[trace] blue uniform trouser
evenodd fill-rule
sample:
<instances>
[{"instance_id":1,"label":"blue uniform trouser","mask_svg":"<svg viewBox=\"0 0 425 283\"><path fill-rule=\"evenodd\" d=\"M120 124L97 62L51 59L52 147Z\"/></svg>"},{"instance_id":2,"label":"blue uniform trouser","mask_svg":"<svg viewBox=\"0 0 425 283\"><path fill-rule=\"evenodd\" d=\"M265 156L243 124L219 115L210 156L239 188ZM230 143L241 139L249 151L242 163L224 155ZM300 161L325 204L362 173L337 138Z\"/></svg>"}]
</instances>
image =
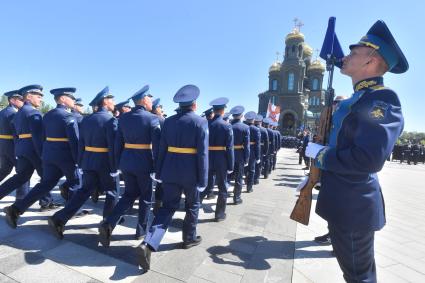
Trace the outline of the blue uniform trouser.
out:
<instances>
[{"instance_id":1,"label":"blue uniform trouser","mask_svg":"<svg viewBox=\"0 0 425 283\"><path fill-rule=\"evenodd\" d=\"M101 190L106 192L106 197L103 212L103 217L104 219L111 214L112 211L118 200L117 193L117 186L116 182L113 177L111 177L109 172L102 171L88 170L83 170L83 174L82 179L83 183L81 188L75 191L72 195L71 200L66 203L65 207L54 214L53 217L58 220L64 225L73 217L89 198L91 194L96 188L100 188Z\"/></svg>"},{"instance_id":2,"label":"blue uniform trouser","mask_svg":"<svg viewBox=\"0 0 425 283\"><path fill-rule=\"evenodd\" d=\"M246 179L247 181L247 186L253 186L255 175L256 162L255 158L250 158L249 163L247 167Z\"/></svg>"},{"instance_id":3,"label":"blue uniform trouser","mask_svg":"<svg viewBox=\"0 0 425 283\"><path fill-rule=\"evenodd\" d=\"M39 176L42 176L42 170L41 161L29 159L25 157L19 156L16 162L16 174L3 183L0 187L0 199L1 199L12 192L17 188L21 187L30 180L35 170L36 170ZM39 199L39 204L42 206L46 206L52 202L52 198L49 192Z\"/></svg>"},{"instance_id":4,"label":"blue uniform trouser","mask_svg":"<svg viewBox=\"0 0 425 283\"><path fill-rule=\"evenodd\" d=\"M220 170L209 170L208 185L206 189L200 194L200 198L203 199L212 192L214 183L213 181L209 182L214 179L219 189L217 201L215 213L215 218L220 218L224 217L227 201L227 169L222 169ZM215 175L215 179L214 178Z\"/></svg>"},{"instance_id":5,"label":"blue uniform trouser","mask_svg":"<svg viewBox=\"0 0 425 283\"><path fill-rule=\"evenodd\" d=\"M141 231L146 231L147 219L149 214L150 204L152 196L152 181L148 173L140 173L134 174L129 172L123 171L123 176L125 184L125 191L124 193L114 208L112 212L105 220L105 222L110 224L114 229L123 214L124 215L132 207L136 199L139 198L139 215L137 231L139 231L139 236Z\"/></svg>"},{"instance_id":6,"label":"blue uniform trouser","mask_svg":"<svg viewBox=\"0 0 425 283\"><path fill-rule=\"evenodd\" d=\"M329 224L329 233L334 251L346 282L377 282L376 275L376 269L374 255L374 231L368 231L356 232L343 230L333 225Z\"/></svg>"},{"instance_id":7,"label":"blue uniform trouser","mask_svg":"<svg viewBox=\"0 0 425 283\"><path fill-rule=\"evenodd\" d=\"M63 162L57 161L53 162L47 161L43 163L43 174L39 183L28 193L24 199L15 201L15 205L22 214L33 204L51 191L55 187L59 180L62 176L66 176L69 183L73 186L78 186L78 177L76 171L77 168L73 162Z\"/></svg>"},{"instance_id":8,"label":"blue uniform trouser","mask_svg":"<svg viewBox=\"0 0 425 283\"><path fill-rule=\"evenodd\" d=\"M154 251L157 251L161 241L166 232L175 212L179 207L181 196L183 192L185 196L185 208L186 214L183 222L182 237L184 242L189 242L195 240L197 235L196 232L196 227L198 219L198 215L200 206L200 194L195 185L186 185L171 183L163 183L163 188L164 192L163 199L163 204L155 218L145 238L144 243L148 244Z\"/></svg>"},{"instance_id":9,"label":"blue uniform trouser","mask_svg":"<svg viewBox=\"0 0 425 283\"><path fill-rule=\"evenodd\" d=\"M277 158L277 153L275 153L271 156L273 157L272 170L275 170Z\"/></svg>"},{"instance_id":10,"label":"blue uniform trouser","mask_svg":"<svg viewBox=\"0 0 425 283\"><path fill-rule=\"evenodd\" d=\"M242 190L242 181L244 173L244 165L245 164L236 162L234 165L234 177L235 181L234 188L233 194L234 193L233 199L236 200L240 199Z\"/></svg>"},{"instance_id":11,"label":"blue uniform trouser","mask_svg":"<svg viewBox=\"0 0 425 283\"><path fill-rule=\"evenodd\" d=\"M6 154L2 154L1 156L0 154L0 182L4 180L4 178L8 176L16 164L16 160L15 158L11 156ZM16 188L16 199L22 199L28 193L29 189L29 182L25 182L23 185ZM0 199L2 198L1 196Z\"/></svg>"}]
</instances>

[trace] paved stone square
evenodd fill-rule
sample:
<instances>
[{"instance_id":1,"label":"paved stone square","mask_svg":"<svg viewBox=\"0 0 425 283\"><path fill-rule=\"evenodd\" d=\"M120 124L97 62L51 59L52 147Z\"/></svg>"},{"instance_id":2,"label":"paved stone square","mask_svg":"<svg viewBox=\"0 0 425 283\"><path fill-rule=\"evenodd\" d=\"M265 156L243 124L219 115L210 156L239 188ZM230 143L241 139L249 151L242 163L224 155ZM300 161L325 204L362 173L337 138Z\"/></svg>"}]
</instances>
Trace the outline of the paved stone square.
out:
<instances>
[{"instance_id":1,"label":"paved stone square","mask_svg":"<svg viewBox=\"0 0 425 283\"><path fill-rule=\"evenodd\" d=\"M267 180L261 179L253 193L243 193L243 204L235 206L229 196L226 222L214 223L215 200L206 200L200 214L198 233L204 238L201 245L188 250L179 249L184 211L179 209L172 224L164 239L160 251L152 255L152 269L143 276L134 259L134 248L141 242L134 239L136 220L136 214L125 216L126 221L115 229L110 248L104 248L97 243L97 228L101 218L103 198L95 205L89 200L83 208L93 211L87 216L72 219L67 223L64 240L57 240L50 232L45 218L53 212L39 212L37 203L19 219L19 227L15 230L9 228L4 219L4 213L0 212L0 282L221 282L342 282L342 275L329 246L321 246L314 243L313 238L326 232L326 223L312 212L310 226L298 225L288 218L297 196L295 188L305 173L298 164L298 156L293 149L282 149L279 154L277 168ZM424 180L425 165L417 166L387 162L380 176L386 203L387 226L376 234L376 254L379 282L425 282L425 228L422 224L425 216L425 192L419 180ZM11 204L15 197L9 196L0 201L0 209ZM31 183L36 184L38 177L34 176ZM53 192L59 200L58 189Z\"/></svg>"}]
</instances>

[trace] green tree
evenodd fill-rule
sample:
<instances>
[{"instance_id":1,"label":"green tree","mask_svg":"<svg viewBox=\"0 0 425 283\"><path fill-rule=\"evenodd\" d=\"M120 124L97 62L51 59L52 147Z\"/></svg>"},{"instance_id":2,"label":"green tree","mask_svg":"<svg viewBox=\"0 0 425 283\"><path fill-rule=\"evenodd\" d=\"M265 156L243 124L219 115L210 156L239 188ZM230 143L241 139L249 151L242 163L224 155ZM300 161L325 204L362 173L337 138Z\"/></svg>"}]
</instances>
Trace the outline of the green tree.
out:
<instances>
[{"instance_id":1,"label":"green tree","mask_svg":"<svg viewBox=\"0 0 425 283\"><path fill-rule=\"evenodd\" d=\"M42 114L44 114L51 110L52 108L53 110L53 107L45 102L43 100L40 110Z\"/></svg>"},{"instance_id":2,"label":"green tree","mask_svg":"<svg viewBox=\"0 0 425 283\"><path fill-rule=\"evenodd\" d=\"M6 96L2 95L1 94L0 103L0 109L1 109L5 108L8 104L8 100Z\"/></svg>"}]
</instances>

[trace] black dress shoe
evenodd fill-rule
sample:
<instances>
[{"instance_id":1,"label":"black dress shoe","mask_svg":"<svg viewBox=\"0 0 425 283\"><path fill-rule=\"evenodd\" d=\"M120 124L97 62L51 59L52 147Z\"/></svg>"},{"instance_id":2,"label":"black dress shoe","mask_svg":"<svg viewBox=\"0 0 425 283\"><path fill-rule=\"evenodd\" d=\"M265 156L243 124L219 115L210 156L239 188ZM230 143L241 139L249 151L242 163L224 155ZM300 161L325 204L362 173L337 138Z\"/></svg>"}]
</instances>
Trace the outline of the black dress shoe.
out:
<instances>
[{"instance_id":1,"label":"black dress shoe","mask_svg":"<svg viewBox=\"0 0 425 283\"><path fill-rule=\"evenodd\" d=\"M253 192L253 190L252 186L248 186L247 189L247 193L249 193Z\"/></svg>"},{"instance_id":2,"label":"black dress shoe","mask_svg":"<svg viewBox=\"0 0 425 283\"><path fill-rule=\"evenodd\" d=\"M40 206L39 211L42 212L53 210L63 206L63 204L61 203L52 202L47 205L44 205Z\"/></svg>"},{"instance_id":3,"label":"black dress shoe","mask_svg":"<svg viewBox=\"0 0 425 283\"><path fill-rule=\"evenodd\" d=\"M49 216L48 219L48 224L55 236L59 239L63 239L64 226L60 221L56 220L53 216Z\"/></svg>"},{"instance_id":4,"label":"black dress shoe","mask_svg":"<svg viewBox=\"0 0 425 283\"><path fill-rule=\"evenodd\" d=\"M254 185L258 185L259 184L259 180L254 180Z\"/></svg>"},{"instance_id":5,"label":"black dress shoe","mask_svg":"<svg viewBox=\"0 0 425 283\"><path fill-rule=\"evenodd\" d=\"M99 227L98 229L99 233L99 242L105 247L109 247L110 245L110 240L112 232L112 228L110 224L103 222L102 222Z\"/></svg>"},{"instance_id":6,"label":"black dress shoe","mask_svg":"<svg viewBox=\"0 0 425 283\"><path fill-rule=\"evenodd\" d=\"M66 201L69 199L69 187L64 185L66 183L63 183L63 184L59 186L60 194L62 198Z\"/></svg>"},{"instance_id":7,"label":"black dress shoe","mask_svg":"<svg viewBox=\"0 0 425 283\"><path fill-rule=\"evenodd\" d=\"M314 241L317 243L325 245L330 245L331 243L331 239L328 232L327 234L326 234L321 236L319 236L314 238Z\"/></svg>"},{"instance_id":8,"label":"black dress shoe","mask_svg":"<svg viewBox=\"0 0 425 283\"><path fill-rule=\"evenodd\" d=\"M183 242L182 248L184 249L188 249L198 245L202 242L202 238L201 236L197 236L194 240L186 242Z\"/></svg>"},{"instance_id":9,"label":"black dress shoe","mask_svg":"<svg viewBox=\"0 0 425 283\"><path fill-rule=\"evenodd\" d=\"M140 244L137 248L136 246L137 261L139 265L144 271L145 272L147 272L150 268L151 251L147 245L145 244Z\"/></svg>"},{"instance_id":10,"label":"black dress shoe","mask_svg":"<svg viewBox=\"0 0 425 283\"><path fill-rule=\"evenodd\" d=\"M3 208L5 209L2 210L4 211L6 215L6 219L7 223L11 228L16 229L17 227L17 221L19 217L19 212L17 208L13 205Z\"/></svg>"},{"instance_id":11,"label":"black dress shoe","mask_svg":"<svg viewBox=\"0 0 425 283\"><path fill-rule=\"evenodd\" d=\"M234 199L234 204L237 205L244 203L242 202L244 201L240 198L238 199Z\"/></svg>"},{"instance_id":12,"label":"black dress shoe","mask_svg":"<svg viewBox=\"0 0 425 283\"><path fill-rule=\"evenodd\" d=\"M96 188L92 193L91 195L91 199L93 203L97 203L99 198L99 192Z\"/></svg>"},{"instance_id":13,"label":"black dress shoe","mask_svg":"<svg viewBox=\"0 0 425 283\"><path fill-rule=\"evenodd\" d=\"M225 212L221 217L215 217L215 222L221 222L225 220L227 215L226 214Z\"/></svg>"}]
</instances>

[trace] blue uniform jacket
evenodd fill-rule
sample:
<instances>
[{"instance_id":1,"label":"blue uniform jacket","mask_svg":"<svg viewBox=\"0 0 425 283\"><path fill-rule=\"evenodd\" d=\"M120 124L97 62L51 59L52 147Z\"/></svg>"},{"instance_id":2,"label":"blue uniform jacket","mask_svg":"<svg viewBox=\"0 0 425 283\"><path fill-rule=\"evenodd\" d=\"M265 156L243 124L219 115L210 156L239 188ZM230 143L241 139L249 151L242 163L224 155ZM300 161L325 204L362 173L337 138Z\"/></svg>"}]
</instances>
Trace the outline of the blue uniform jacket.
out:
<instances>
[{"instance_id":1,"label":"blue uniform jacket","mask_svg":"<svg viewBox=\"0 0 425 283\"><path fill-rule=\"evenodd\" d=\"M269 150L269 139L267 129L261 126L262 125L257 125L258 129L259 128L261 135L261 154L263 155L267 155Z\"/></svg>"},{"instance_id":2,"label":"blue uniform jacket","mask_svg":"<svg viewBox=\"0 0 425 283\"><path fill-rule=\"evenodd\" d=\"M276 150L275 140L273 130L269 128L266 128L268 134L269 142L269 147L268 154L274 154L274 153Z\"/></svg>"},{"instance_id":3,"label":"blue uniform jacket","mask_svg":"<svg viewBox=\"0 0 425 283\"><path fill-rule=\"evenodd\" d=\"M134 174L140 173L144 173L148 174L154 172L154 160L158 160L157 159L161 130L158 117L155 115L149 112L142 106L135 106L131 111L120 115L120 119L118 121L118 129L115 140L115 159L117 162L117 167L123 171L128 171ZM150 148L139 148L141 147L146 147L147 144L152 146ZM129 147L140 147L138 148L131 148Z\"/></svg>"},{"instance_id":4,"label":"blue uniform jacket","mask_svg":"<svg viewBox=\"0 0 425 283\"><path fill-rule=\"evenodd\" d=\"M10 160L15 160L14 138L15 140L16 138L14 126L12 122L14 117L18 110L14 106L10 105L0 111L0 151L2 155L8 156Z\"/></svg>"},{"instance_id":5,"label":"blue uniform jacket","mask_svg":"<svg viewBox=\"0 0 425 283\"><path fill-rule=\"evenodd\" d=\"M316 211L319 215L330 223L349 231L369 231L381 229L385 224L385 216L384 203L380 185L376 173L381 170L403 128L404 122L399 100L395 92L382 86L382 77L359 82L355 87L356 91L352 97L341 102L333 115L329 145L320 151L315 160L315 165L322 169L321 188L317 202Z\"/></svg>"},{"instance_id":6,"label":"blue uniform jacket","mask_svg":"<svg viewBox=\"0 0 425 283\"><path fill-rule=\"evenodd\" d=\"M234 165L233 133L232 126L224 121L221 115L216 114L210 123L209 128L209 147L225 147L227 150L209 150L209 162L210 170L216 170L233 171Z\"/></svg>"},{"instance_id":7,"label":"blue uniform jacket","mask_svg":"<svg viewBox=\"0 0 425 283\"><path fill-rule=\"evenodd\" d=\"M275 144L276 148L276 153L281 147L281 135L279 131L278 130L274 130L274 131L276 134L276 140Z\"/></svg>"},{"instance_id":8,"label":"blue uniform jacket","mask_svg":"<svg viewBox=\"0 0 425 283\"><path fill-rule=\"evenodd\" d=\"M78 157L79 162L78 163L83 170L91 170L109 172L117 172L116 164L114 156L114 142L117 129L117 119L112 116L112 114L102 107L97 111L84 118L81 125L80 133ZM106 149L108 152L94 152L86 150L86 147L92 147Z\"/></svg>"},{"instance_id":9,"label":"blue uniform jacket","mask_svg":"<svg viewBox=\"0 0 425 283\"><path fill-rule=\"evenodd\" d=\"M71 112L76 119L78 125L79 127L81 123L84 117L84 116L77 111L73 110L71 110Z\"/></svg>"},{"instance_id":10,"label":"blue uniform jacket","mask_svg":"<svg viewBox=\"0 0 425 283\"><path fill-rule=\"evenodd\" d=\"M235 148L235 163L243 164L247 164L249 160L250 152L250 133L249 126L243 123L239 120L235 118L232 122L233 133L234 137L234 146L244 146L242 147L244 148L240 149Z\"/></svg>"},{"instance_id":11,"label":"blue uniform jacket","mask_svg":"<svg viewBox=\"0 0 425 283\"><path fill-rule=\"evenodd\" d=\"M17 136L31 134L31 138L17 138L15 145L15 155L25 157L36 162L40 162L41 155L42 149L42 117L41 113L28 102L25 102L24 104L16 114L14 117L13 122Z\"/></svg>"},{"instance_id":12,"label":"blue uniform jacket","mask_svg":"<svg viewBox=\"0 0 425 283\"><path fill-rule=\"evenodd\" d=\"M172 183L191 186L206 187L208 179L208 146L209 142L208 125L207 120L199 116L192 111L188 110L182 110L181 112L166 119L161 134L160 146L156 171L157 177L166 183ZM196 150L196 153L179 153L169 152L174 148L180 148Z\"/></svg>"},{"instance_id":13,"label":"blue uniform jacket","mask_svg":"<svg viewBox=\"0 0 425 283\"><path fill-rule=\"evenodd\" d=\"M77 164L78 154L78 139L79 133L76 119L72 113L66 109L66 107L62 105L57 105L57 107L46 113L43 118L43 139L44 141L43 145L42 160L47 161L60 160L64 162L72 162L73 164Z\"/></svg>"},{"instance_id":14,"label":"blue uniform jacket","mask_svg":"<svg viewBox=\"0 0 425 283\"><path fill-rule=\"evenodd\" d=\"M257 128L254 124L250 124L252 125L249 125L250 133L250 158L248 158L252 161L260 160L261 144L261 132L259 128Z\"/></svg>"}]
</instances>

